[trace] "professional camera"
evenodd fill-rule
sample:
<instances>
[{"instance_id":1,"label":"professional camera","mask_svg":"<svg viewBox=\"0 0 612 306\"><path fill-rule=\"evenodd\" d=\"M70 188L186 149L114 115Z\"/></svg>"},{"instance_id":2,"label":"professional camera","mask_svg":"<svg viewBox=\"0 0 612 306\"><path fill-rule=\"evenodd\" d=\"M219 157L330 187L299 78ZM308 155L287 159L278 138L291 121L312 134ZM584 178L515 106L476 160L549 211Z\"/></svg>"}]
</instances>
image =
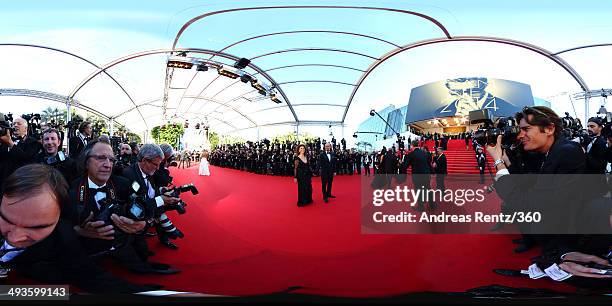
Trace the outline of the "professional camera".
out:
<instances>
[{"instance_id":1,"label":"professional camera","mask_svg":"<svg viewBox=\"0 0 612 306\"><path fill-rule=\"evenodd\" d=\"M176 186L169 189L166 189L165 194L172 197L179 198L181 193L190 191L192 195L197 195L199 192L195 186L191 183L192 184L187 184L180 186ZM188 205L182 200L180 200L176 205L175 211L176 210L179 214L183 214L186 212L185 207Z\"/></svg>"},{"instance_id":2,"label":"professional camera","mask_svg":"<svg viewBox=\"0 0 612 306\"><path fill-rule=\"evenodd\" d=\"M601 136L605 138L608 138L612 137L612 113L607 111L607 109L602 105L599 110L597 114L597 117L602 118L603 122L603 126L601 134Z\"/></svg>"},{"instance_id":3,"label":"professional camera","mask_svg":"<svg viewBox=\"0 0 612 306\"><path fill-rule=\"evenodd\" d=\"M571 117L568 112L565 112L565 117L561 118L563 128L562 135L566 138L572 140L576 139L581 145L585 146L591 141L591 137L588 133L586 129L584 129L579 119Z\"/></svg>"},{"instance_id":4,"label":"professional camera","mask_svg":"<svg viewBox=\"0 0 612 306\"><path fill-rule=\"evenodd\" d=\"M28 125L28 135L36 139L41 139L42 137L42 127L40 123L41 118L41 114L35 114L31 113L33 114L24 114L20 117L27 121Z\"/></svg>"},{"instance_id":5,"label":"professional camera","mask_svg":"<svg viewBox=\"0 0 612 306\"><path fill-rule=\"evenodd\" d=\"M483 124L473 133L473 141L483 147L487 145L496 145L498 136L502 135L502 148L509 148L516 143L518 135L520 131L519 125L514 117L499 117L494 122L488 109L481 110L471 111L469 114L470 124Z\"/></svg>"},{"instance_id":6,"label":"professional camera","mask_svg":"<svg viewBox=\"0 0 612 306\"><path fill-rule=\"evenodd\" d=\"M67 134L68 139L73 138L71 137L76 137L78 132L78 129L83 120L77 117L70 121L64 126L66 127L68 136Z\"/></svg>"},{"instance_id":7,"label":"professional camera","mask_svg":"<svg viewBox=\"0 0 612 306\"><path fill-rule=\"evenodd\" d=\"M65 154L61 151L59 151L56 155L48 157L45 158L45 163L48 165L53 167L54 166L66 160Z\"/></svg>"},{"instance_id":8,"label":"professional camera","mask_svg":"<svg viewBox=\"0 0 612 306\"><path fill-rule=\"evenodd\" d=\"M15 131L15 130L12 126L13 117L11 113L5 115L2 113L0 113L0 136L5 136L7 133L7 131L10 131L12 135Z\"/></svg>"}]
</instances>

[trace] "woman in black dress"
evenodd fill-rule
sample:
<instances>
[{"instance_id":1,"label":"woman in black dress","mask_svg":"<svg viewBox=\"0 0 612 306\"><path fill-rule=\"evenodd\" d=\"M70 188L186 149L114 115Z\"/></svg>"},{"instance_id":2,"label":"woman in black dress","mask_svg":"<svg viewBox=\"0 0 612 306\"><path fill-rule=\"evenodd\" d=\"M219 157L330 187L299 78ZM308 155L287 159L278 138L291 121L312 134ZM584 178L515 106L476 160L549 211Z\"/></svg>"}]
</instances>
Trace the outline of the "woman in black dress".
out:
<instances>
[{"instance_id":1,"label":"woman in black dress","mask_svg":"<svg viewBox=\"0 0 612 306\"><path fill-rule=\"evenodd\" d=\"M312 174L308 160L306 156L306 146L302 144L297 147L298 154L294 160L294 180L298 185L298 199L297 203L298 207L304 206L313 202L312 199L312 185L311 180Z\"/></svg>"}]
</instances>

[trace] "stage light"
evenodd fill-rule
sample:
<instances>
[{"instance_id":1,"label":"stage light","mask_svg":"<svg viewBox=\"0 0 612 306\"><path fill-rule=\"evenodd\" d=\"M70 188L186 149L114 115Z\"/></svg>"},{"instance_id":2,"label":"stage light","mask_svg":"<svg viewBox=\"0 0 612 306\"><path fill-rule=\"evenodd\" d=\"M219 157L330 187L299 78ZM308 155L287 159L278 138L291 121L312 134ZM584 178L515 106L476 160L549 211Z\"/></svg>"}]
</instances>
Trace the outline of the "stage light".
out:
<instances>
[{"instance_id":1,"label":"stage light","mask_svg":"<svg viewBox=\"0 0 612 306\"><path fill-rule=\"evenodd\" d=\"M198 66L197 64L196 70L199 71L208 71L208 69L209 69L207 65L203 64L199 64Z\"/></svg>"},{"instance_id":2,"label":"stage light","mask_svg":"<svg viewBox=\"0 0 612 306\"><path fill-rule=\"evenodd\" d=\"M254 78L252 79L251 80L251 86L258 91L261 95L266 96L268 91L270 90L268 86Z\"/></svg>"},{"instance_id":3,"label":"stage light","mask_svg":"<svg viewBox=\"0 0 612 306\"><path fill-rule=\"evenodd\" d=\"M222 66L222 67L218 69L218 73L221 75L234 79L238 78L240 76L235 69L233 69L230 67L226 66Z\"/></svg>"},{"instance_id":4,"label":"stage light","mask_svg":"<svg viewBox=\"0 0 612 306\"><path fill-rule=\"evenodd\" d=\"M172 68L191 69L193 66L193 64L189 62L185 62L173 60L169 60L167 63L167 67Z\"/></svg>"},{"instance_id":5,"label":"stage light","mask_svg":"<svg viewBox=\"0 0 612 306\"><path fill-rule=\"evenodd\" d=\"M246 83L250 82L252 78L251 76L247 74L242 74L244 75L240 76L240 80L244 83Z\"/></svg>"},{"instance_id":6,"label":"stage light","mask_svg":"<svg viewBox=\"0 0 612 306\"><path fill-rule=\"evenodd\" d=\"M277 98L275 94L271 93L270 95L270 99L274 102L278 104L281 104L282 102L281 100Z\"/></svg>"},{"instance_id":7,"label":"stage light","mask_svg":"<svg viewBox=\"0 0 612 306\"><path fill-rule=\"evenodd\" d=\"M237 61L234 65L235 68L242 69L246 68L249 65L250 61L249 59L245 58L241 58L241 59Z\"/></svg>"},{"instance_id":8,"label":"stage light","mask_svg":"<svg viewBox=\"0 0 612 306\"><path fill-rule=\"evenodd\" d=\"M176 56L185 57L187 56L187 52L185 51L179 51L181 52L177 52L176 55Z\"/></svg>"}]
</instances>

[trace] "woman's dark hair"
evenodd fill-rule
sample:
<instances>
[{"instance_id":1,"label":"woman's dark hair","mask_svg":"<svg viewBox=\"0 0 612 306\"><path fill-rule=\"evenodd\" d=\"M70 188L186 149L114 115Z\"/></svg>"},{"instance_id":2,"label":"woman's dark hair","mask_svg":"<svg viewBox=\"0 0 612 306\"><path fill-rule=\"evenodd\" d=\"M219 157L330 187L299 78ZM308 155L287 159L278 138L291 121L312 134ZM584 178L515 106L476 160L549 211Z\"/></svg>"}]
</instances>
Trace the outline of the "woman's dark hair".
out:
<instances>
[{"instance_id":1,"label":"woman's dark hair","mask_svg":"<svg viewBox=\"0 0 612 306\"><path fill-rule=\"evenodd\" d=\"M525 119L526 122L530 125L538 126L542 133L546 127L553 125L555 129L554 134L555 139L559 138L562 134L563 126L561 118L551 109L547 107L543 106L534 106L532 107L524 107L523 110L515 115L516 120L520 123L521 119ZM529 115L532 115L531 119L529 119Z\"/></svg>"},{"instance_id":2,"label":"woman's dark hair","mask_svg":"<svg viewBox=\"0 0 612 306\"><path fill-rule=\"evenodd\" d=\"M296 149L295 153L299 155L299 151L300 147L304 147L305 151L304 155L305 153L305 156L308 152L308 151L307 147L303 144L299 144L296 148Z\"/></svg>"}]
</instances>

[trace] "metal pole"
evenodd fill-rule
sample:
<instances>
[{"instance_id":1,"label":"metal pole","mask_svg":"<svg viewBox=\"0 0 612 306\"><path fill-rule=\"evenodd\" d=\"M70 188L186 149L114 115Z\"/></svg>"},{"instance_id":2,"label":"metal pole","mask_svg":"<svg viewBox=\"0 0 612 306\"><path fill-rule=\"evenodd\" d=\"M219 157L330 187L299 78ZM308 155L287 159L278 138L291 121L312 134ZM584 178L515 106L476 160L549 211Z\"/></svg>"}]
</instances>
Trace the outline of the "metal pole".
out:
<instances>
[{"instance_id":1,"label":"metal pole","mask_svg":"<svg viewBox=\"0 0 612 306\"><path fill-rule=\"evenodd\" d=\"M66 100L67 113L66 116L67 122L66 120L67 125L71 120L71 100L70 98ZM66 154L68 155L70 154L69 149L69 139L68 141L69 135L66 135L65 139L63 140L66 142L65 149Z\"/></svg>"},{"instance_id":2,"label":"metal pole","mask_svg":"<svg viewBox=\"0 0 612 306\"><path fill-rule=\"evenodd\" d=\"M585 119L584 117L583 125L586 125L587 121L588 123L589 113L589 100L588 95L589 94L585 95Z\"/></svg>"}]
</instances>

